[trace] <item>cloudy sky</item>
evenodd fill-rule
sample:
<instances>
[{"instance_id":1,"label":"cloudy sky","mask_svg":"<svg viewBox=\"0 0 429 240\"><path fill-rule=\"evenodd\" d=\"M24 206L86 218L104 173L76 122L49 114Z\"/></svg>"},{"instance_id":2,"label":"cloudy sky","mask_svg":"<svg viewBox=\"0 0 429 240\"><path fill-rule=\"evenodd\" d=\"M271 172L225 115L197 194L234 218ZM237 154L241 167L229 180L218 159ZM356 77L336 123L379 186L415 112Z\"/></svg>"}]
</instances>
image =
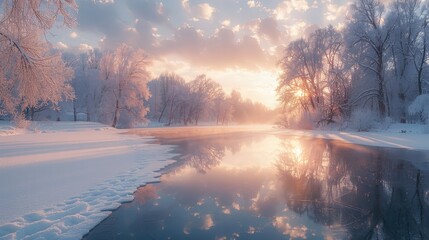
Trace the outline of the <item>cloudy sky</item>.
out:
<instances>
[{"instance_id":1,"label":"cloudy sky","mask_svg":"<svg viewBox=\"0 0 429 240\"><path fill-rule=\"evenodd\" d=\"M262 102L271 107L277 106L275 90L278 73L276 65L283 48L289 41L306 34L316 28L331 25L341 28L344 22L350 0L266 0L262 1L250 0L167 0L163 1L147 0L77 0L79 7L77 18L77 26L72 29L57 29L52 32L52 42L59 48L84 51L89 48L111 49L123 42L138 48L143 48L151 58L153 63L150 69L154 77L165 71L174 72L182 76L188 81L203 73L221 84L226 92L236 89L242 93L243 97Z\"/></svg>"}]
</instances>

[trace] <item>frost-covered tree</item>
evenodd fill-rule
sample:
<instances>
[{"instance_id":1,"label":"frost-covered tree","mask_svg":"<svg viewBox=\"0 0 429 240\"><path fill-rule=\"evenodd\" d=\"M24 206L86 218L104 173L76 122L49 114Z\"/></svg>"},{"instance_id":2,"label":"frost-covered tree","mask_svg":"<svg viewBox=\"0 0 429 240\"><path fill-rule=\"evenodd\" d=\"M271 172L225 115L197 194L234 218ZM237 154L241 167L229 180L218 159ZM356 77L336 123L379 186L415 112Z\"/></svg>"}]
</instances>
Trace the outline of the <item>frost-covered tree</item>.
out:
<instances>
[{"instance_id":1,"label":"frost-covered tree","mask_svg":"<svg viewBox=\"0 0 429 240\"><path fill-rule=\"evenodd\" d=\"M75 93L75 98L73 101L73 111L74 121L76 121L78 113L86 115L86 120L91 121L98 120L98 112L101 102L101 97L102 83L99 77L99 63L101 56L101 52L98 50L90 50L78 55L68 52L63 54L63 58L69 66L73 68L75 73L71 83Z\"/></svg>"},{"instance_id":2,"label":"frost-covered tree","mask_svg":"<svg viewBox=\"0 0 429 240\"><path fill-rule=\"evenodd\" d=\"M380 116L384 117L389 114L389 100L386 94L386 54L390 46L390 40L394 25L389 25L385 23L386 10L384 4L378 0L357 0L352 6L352 17L347 27L346 34L346 44L350 54L354 55L352 58L355 68L359 71L355 71L354 80L361 82L355 85L355 92L353 101L366 103L375 99Z\"/></svg>"},{"instance_id":3,"label":"frost-covered tree","mask_svg":"<svg viewBox=\"0 0 429 240\"><path fill-rule=\"evenodd\" d=\"M214 100L222 93L221 85L209 78L205 75L198 75L194 81L189 82L190 94L191 92L187 120L185 123L193 121L197 126L199 121L203 114L207 113L207 110L213 107Z\"/></svg>"},{"instance_id":4,"label":"frost-covered tree","mask_svg":"<svg viewBox=\"0 0 429 240\"><path fill-rule=\"evenodd\" d=\"M280 66L282 73L279 79L279 84L277 90L281 100L285 108L295 108L299 106L305 111L316 111L321 100L320 93L320 81L319 74L322 68L322 55L318 48L318 45L313 45L306 39L298 39L298 40L291 42L287 47L280 62Z\"/></svg>"},{"instance_id":5,"label":"frost-covered tree","mask_svg":"<svg viewBox=\"0 0 429 240\"><path fill-rule=\"evenodd\" d=\"M232 104L231 97L227 96L226 97L223 91L213 100L214 104L213 109L214 116L216 120L216 124L226 125L232 120L233 108Z\"/></svg>"},{"instance_id":6,"label":"frost-covered tree","mask_svg":"<svg viewBox=\"0 0 429 240\"><path fill-rule=\"evenodd\" d=\"M377 113L373 119L368 117L362 118L380 121L386 116L400 122L413 121L416 111L410 111L409 105L417 96L429 92L428 69L429 58L428 49L429 38L428 26L429 2L421 0L396 0L392 1L370 0L356 0L350 7L350 15L343 30L339 31L330 27L313 31L307 37L296 40L288 44L279 65L282 71L278 81L277 93L287 117L284 122L301 124L310 119L310 127L315 123L333 122L337 119L350 122L359 116Z\"/></svg>"},{"instance_id":7,"label":"frost-covered tree","mask_svg":"<svg viewBox=\"0 0 429 240\"><path fill-rule=\"evenodd\" d=\"M150 112L149 116L151 120L161 122L168 126L172 124L198 124L201 120L215 122L222 125L226 125L231 122L242 123L257 123L268 122L274 118L274 112L260 103L242 99L240 93L234 90L227 96L221 86L216 82L204 75L197 76L193 81L187 82L177 74L171 73L165 73L148 83L152 96L149 100Z\"/></svg>"},{"instance_id":8,"label":"frost-covered tree","mask_svg":"<svg viewBox=\"0 0 429 240\"><path fill-rule=\"evenodd\" d=\"M310 34L308 38L302 38L290 43L286 49L280 62L280 67L282 71L277 89L283 108L290 113L299 116L308 114L313 116L315 123L332 123L336 117L342 116L347 106L349 90L350 86L346 68L343 61L344 44L342 35L329 25L329 27L317 30Z\"/></svg>"},{"instance_id":9,"label":"frost-covered tree","mask_svg":"<svg viewBox=\"0 0 429 240\"><path fill-rule=\"evenodd\" d=\"M429 117L429 94L424 94L416 97L416 99L410 104L408 108L408 114L413 115L417 116L422 123L428 123Z\"/></svg>"},{"instance_id":10,"label":"frost-covered tree","mask_svg":"<svg viewBox=\"0 0 429 240\"><path fill-rule=\"evenodd\" d=\"M390 40L391 46L387 55L387 76L389 80L386 84L386 89L391 100L391 116L398 118L405 123L406 115L406 106L418 95L422 95L422 85L423 79L426 75L427 62L427 25L426 21L428 13L427 4L419 0L397 0L390 5L392 9L387 17L387 24L394 25Z\"/></svg>"},{"instance_id":11,"label":"frost-covered tree","mask_svg":"<svg viewBox=\"0 0 429 240\"><path fill-rule=\"evenodd\" d=\"M167 116L168 126L172 123L173 119L176 118L178 105L181 101L179 99L185 97L180 95L184 92L184 88L186 88L185 80L181 77L173 73L164 73L159 76L155 81L159 81L160 108L160 114L157 122L161 122L161 120L164 116L165 113Z\"/></svg>"},{"instance_id":12,"label":"frost-covered tree","mask_svg":"<svg viewBox=\"0 0 429 240\"><path fill-rule=\"evenodd\" d=\"M110 124L114 127L131 127L135 125L146 121L145 117L148 110L144 104L149 99L150 95L147 85L150 76L147 70L149 63L147 56L142 50L135 50L125 44L121 44L114 52L105 53L100 62L100 77L103 82L102 93L102 105L101 109L102 121Z\"/></svg>"},{"instance_id":13,"label":"frost-covered tree","mask_svg":"<svg viewBox=\"0 0 429 240\"><path fill-rule=\"evenodd\" d=\"M3 0L2 5L2 10L0 18L0 113L10 115L14 118L19 119L27 112L28 113L35 109L49 105L55 108L60 100L73 98L73 90L68 82L73 77L73 71L62 61L60 53L53 50L43 35L55 24L56 19L60 17L65 25L70 26L74 23L72 12L76 10L77 6L74 0L50 0L46 1L34 0Z\"/></svg>"}]
</instances>

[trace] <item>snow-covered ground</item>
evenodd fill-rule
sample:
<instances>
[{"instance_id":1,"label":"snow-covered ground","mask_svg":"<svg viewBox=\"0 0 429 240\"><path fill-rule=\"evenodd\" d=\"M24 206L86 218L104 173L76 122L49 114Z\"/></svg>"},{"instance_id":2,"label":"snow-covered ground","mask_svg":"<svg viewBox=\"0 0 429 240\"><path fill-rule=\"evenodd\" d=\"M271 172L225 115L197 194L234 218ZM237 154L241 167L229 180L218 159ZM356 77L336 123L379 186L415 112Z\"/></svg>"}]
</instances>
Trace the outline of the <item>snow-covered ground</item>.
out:
<instances>
[{"instance_id":1,"label":"snow-covered ground","mask_svg":"<svg viewBox=\"0 0 429 240\"><path fill-rule=\"evenodd\" d=\"M429 150L429 125L413 124L392 124L386 129L376 129L371 132L338 131L310 130L277 129L273 132L276 134L300 137L312 137L336 140L342 141L348 143L370 146L386 147L401 148L413 150Z\"/></svg>"},{"instance_id":2,"label":"snow-covered ground","mask_svg":"<svg viewBox=\"0 0 429 240\"><path fill-rule=\"evenodd\" d=\"M108 215L110 210L118 207L121 202L132 200L134 191L141 185L158 180L159 170L172 162L171 147L152 144L148 143L151 139L128 134L120 134L124 131L114 129L101 124L81 122L35 122L26 130L15 129L8 122L0 121L0 239L78 239Z\"/></svg>"}]
</instances>

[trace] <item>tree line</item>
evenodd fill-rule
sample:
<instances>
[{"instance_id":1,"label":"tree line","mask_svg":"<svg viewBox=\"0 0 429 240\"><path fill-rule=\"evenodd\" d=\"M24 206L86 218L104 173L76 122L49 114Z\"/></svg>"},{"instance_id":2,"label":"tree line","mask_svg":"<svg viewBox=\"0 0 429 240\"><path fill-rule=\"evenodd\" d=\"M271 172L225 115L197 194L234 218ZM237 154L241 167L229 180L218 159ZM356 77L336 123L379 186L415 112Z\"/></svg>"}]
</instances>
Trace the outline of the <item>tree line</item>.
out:
<instances>
[{"instance_id":1,"label":"tree line","mask_svg":"<svg viewBox=\"0 0 429 240\"><path fill-rule=\"evenodd\" d=\"M99 121L117 127L132 127L144 123L148 120L166 125L186 125L193 124L198 125L202 121L215 123L219 125L226 125L230 123L260 123L272 121L276 112L259 103L255 103L249 100L243 100L239 92L233 91L228 96L219 84L205 75L200 75L190 82L175 73L164 73L152 80L147 70L149 63L147 57L143 51L135 51L123 43L114 52L102 53L96 49L77 55L70 53L64 54L64 60L74 67L75 75L71 82L76 95L73 101L73 119L78 120L79 114L84 117L86 121Z\"/></svg>"},{"instance_id":2,"label":"tree line","mask_svg":"<svg viewBox=\"0 0 429 240\"><path fill-rule=\"evenodd\" d=\"M60 117L71 113L73 120L99 121L115 127L132 127L147 121L146 117L150 115L154 120L168 124L198 124L201 120L214 121L218 124L227 124L233 121L242 123L267 121L275 113L261 104L243 100L238 92L234 91L228 96L219 84L204 75L198 76L195 80L188 82L174 73L166 73L151 81L148 69L150 60L143 50L136 50L124 44L111 51L90 50L86 53L78 54L56 50L46 39L45 35L55 24L60 22L67 27L72 27L75 23L74 15L78 7L74 0L41 1L37 0L8 0L2 2L3 11L0 20L0 117L13 120L17 125L25 126L26 120L32 120L41 115L45 115L52 119L52 111L57 115L56 119L60 121Z\"/></svg>"},{"instance_id":3,"label":"tree line","mask_svg":"<svg viewBox=\"0 0 429 240\"><path fill-rule=\"evenodd\" d=\"M163 122L167 125L176 124L197 124L202 119L214 122L218 125L227 125L232 122L237 123L266 123L272 121L275 117L276 111L270 109L258 102L254 102L249 99L243 99L240 93L234 89L229 95L222 89L221 85L204 75L197 76L194 80L187 82L181 77L173 73L165 73L148 83L152 96L149 101L150 113L150 118Z\"/></svg>"},{"instance_id":4,"label":"tree line","mask_svg":"<svg viewBox=\"0 0 429 240\"><path fill-rule=\"evenodd\" d=\"M357 115L375 116L379 119L389 118L401 122L427 120L427 115L429 99L426 95L429 91L428 52L428 3L420 0L396 0L386 5L381 1L375 0L358 0L350 6L350 14L346 24L341 31L330 26L315 30L305 37L293 41L288 44L279 63L282 72L278 82L277 92L284 111L288 113L283 119L285 125L290 125L306 123L308 127L347 121ZM413 101L418 102L414 107L409 108Z\"/></svg>"}]
</instances>

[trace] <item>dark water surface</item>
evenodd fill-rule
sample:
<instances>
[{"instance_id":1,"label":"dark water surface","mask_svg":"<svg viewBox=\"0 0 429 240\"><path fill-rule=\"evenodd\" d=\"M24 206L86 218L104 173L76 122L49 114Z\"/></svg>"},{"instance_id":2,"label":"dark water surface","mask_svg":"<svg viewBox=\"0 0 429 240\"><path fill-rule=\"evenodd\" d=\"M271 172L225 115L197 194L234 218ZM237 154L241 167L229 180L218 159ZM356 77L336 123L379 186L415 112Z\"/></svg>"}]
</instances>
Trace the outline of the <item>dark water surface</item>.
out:
<instances>
[{"instance_id":1,"label":"dark water surface","mask_svg":"<svg viewBox=\"0 0 429 240\"><path fill-rule=\"evenodd\" d=\"M147 185L137 191L133 202L124 204L109 217L92 230L84 239L296 239L429 239L429 152L421 152L387 148L365 147L317 139L305 139L256 134L232 134L223 136L165 141L163 143L178 145L179 161L162 176L161 183Z\"/></svg>"}]
</instances>

